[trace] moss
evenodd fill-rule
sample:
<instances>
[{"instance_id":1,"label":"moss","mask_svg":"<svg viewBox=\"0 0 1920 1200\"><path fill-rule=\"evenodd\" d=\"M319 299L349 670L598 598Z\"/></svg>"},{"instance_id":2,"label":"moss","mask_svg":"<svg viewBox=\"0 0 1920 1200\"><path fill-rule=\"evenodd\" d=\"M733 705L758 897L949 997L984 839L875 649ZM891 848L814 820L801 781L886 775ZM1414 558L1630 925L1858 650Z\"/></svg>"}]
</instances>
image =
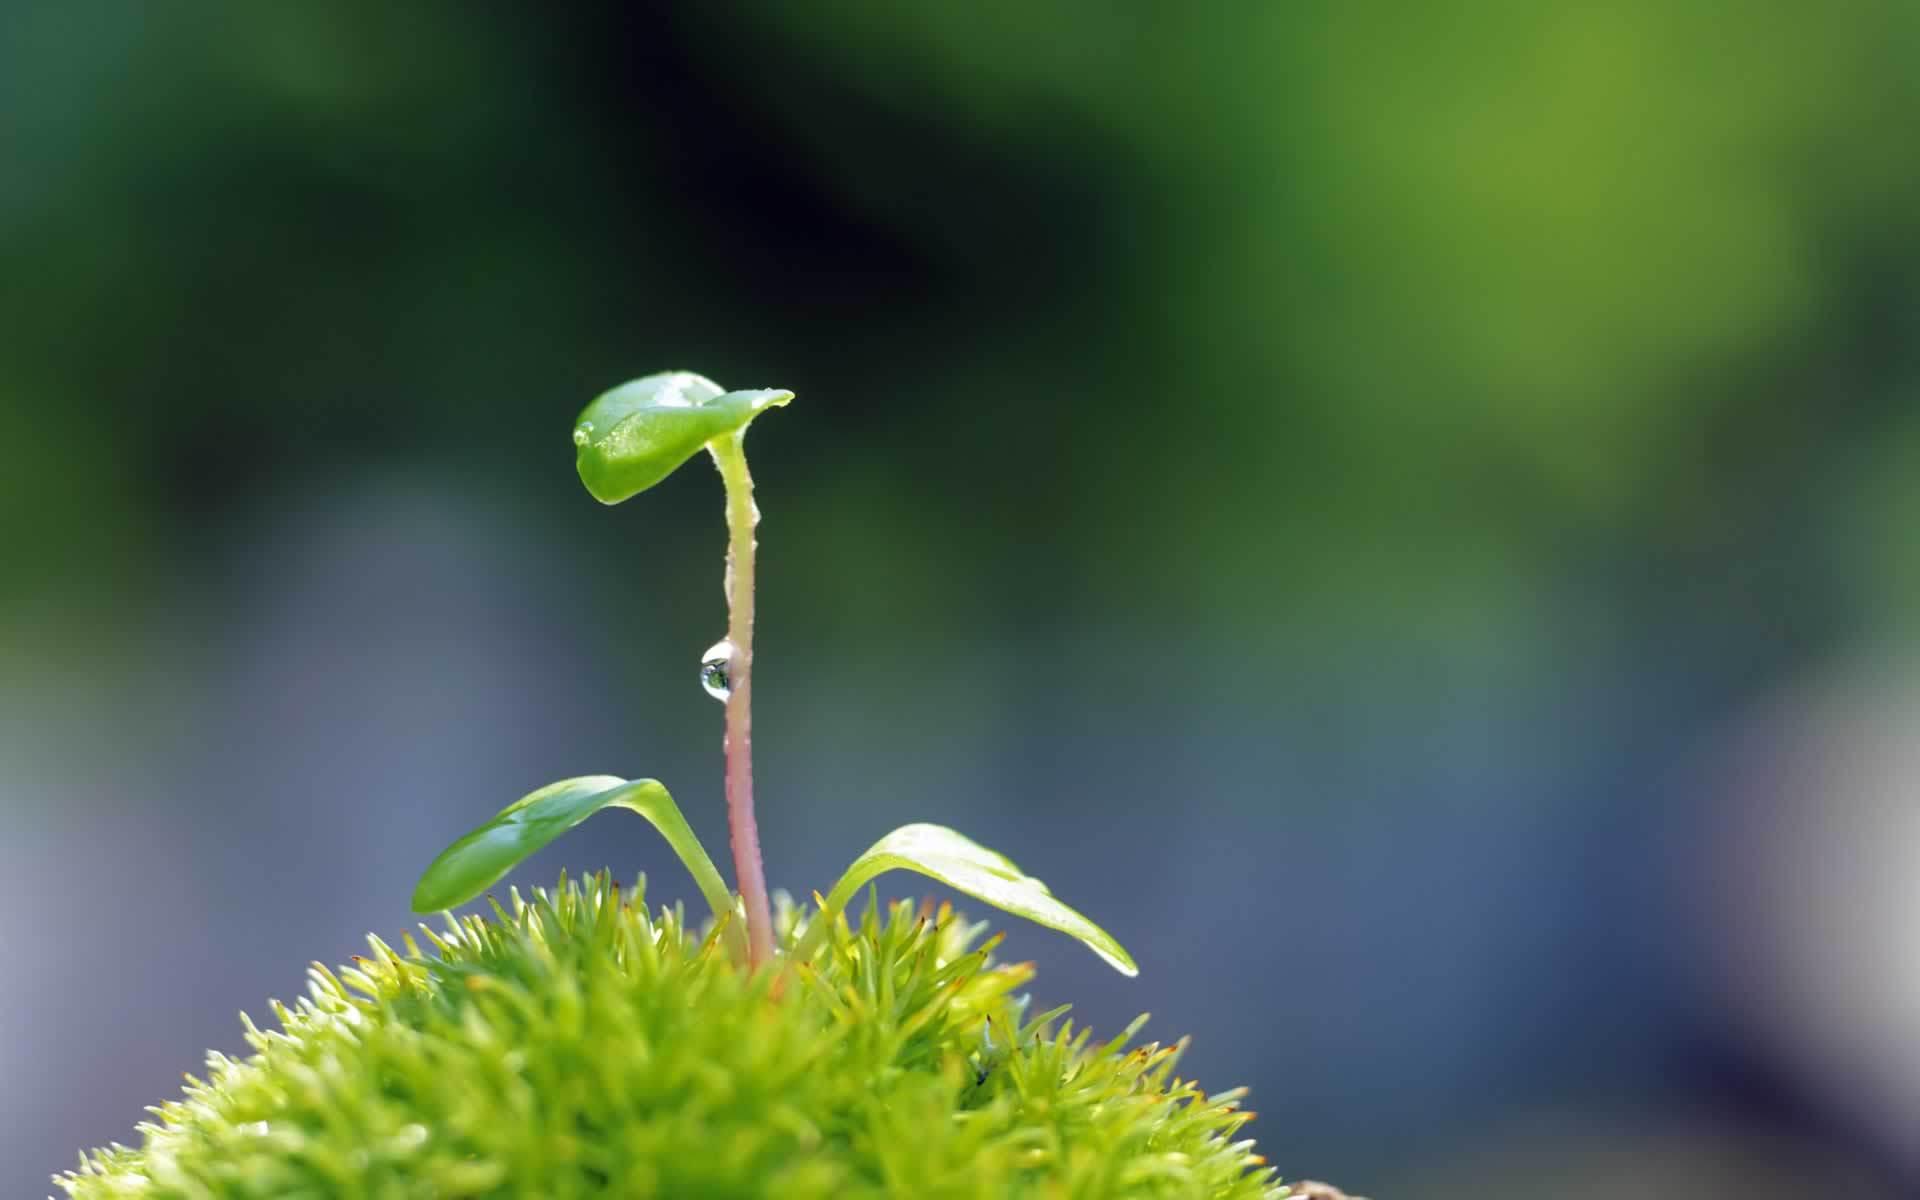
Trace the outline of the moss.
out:
<instances>
[{"instance_id":1,"label":"moss","mask_svg":"<svg viewBox=\"0 0 1920 1200\"><path fill-rule=\"evenodd\" d=\"M537 1196L1039 1198L1151 1197L1272 1198L1288 1194L1237 1131L1252 1115L1236 1108L1237 1092L1208 1097L1173 1074L1180 1046L1123 1045L1140 1023L1112 1042L1096 1042L1057 1011L1022 1019L1029 965L992 963L978 925L901 904L838 929L813 966L747 975L710 933L689 930L678 910L652 912L601 875L494 906L494 918L449 919L424 953L410 935L339 971L313 966L308 995L290 1007L275 1002L276 1032L246 1024L251 1057L210 1056L210 1076L151 1112L140 1147L97 1150L56 1182L74 1197L374 1197Z\"/></svg>"}]
</instances>

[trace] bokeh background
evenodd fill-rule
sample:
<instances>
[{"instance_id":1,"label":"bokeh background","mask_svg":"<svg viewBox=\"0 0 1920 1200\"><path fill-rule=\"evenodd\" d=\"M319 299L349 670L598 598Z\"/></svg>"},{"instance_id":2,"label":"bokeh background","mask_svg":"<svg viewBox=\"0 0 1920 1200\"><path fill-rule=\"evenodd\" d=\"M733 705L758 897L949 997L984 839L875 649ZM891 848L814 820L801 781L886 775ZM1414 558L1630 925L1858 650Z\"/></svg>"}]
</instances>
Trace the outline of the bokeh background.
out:
<instances>
[{"instance_id":1,"label":"bokeh background","mask_svg":"<svg viewBox=\"0 0 1920 1200\"><path fill-rule=\"evenodd\" d=\"M943 5L856 1L802 5L9 4L0 9L0 914L0 1193L38 1195L81 1145L118 1139L212 1047L239 1048L237 1012L300 989L304 967L403 928L415 874L448 839L538 783L593 770L665 778L711 845L721 844L719 710L696 685L696 656L722 629L720 490L699 468L614 511L593 504L573 477L568 428L587 398L626 377L675 366L800 394L752 435L763 509L757 747L772 877L804 893L892 824L933 817L1006 849L1127 941L1146 973L1124 982L1064 938L1013 925L1007 951L1041 963L1037 994L1108 1030L1146 1009L1210 1086L1251 1083L1265 1152L1284 1169L1383 1197L1904 1196L1920 1188L1920 16L1910 0L1790 4ZM515 878L610 864L672 898L694 893L645 824L608 818L574 834Z\"/></svg>"}]
</instances>

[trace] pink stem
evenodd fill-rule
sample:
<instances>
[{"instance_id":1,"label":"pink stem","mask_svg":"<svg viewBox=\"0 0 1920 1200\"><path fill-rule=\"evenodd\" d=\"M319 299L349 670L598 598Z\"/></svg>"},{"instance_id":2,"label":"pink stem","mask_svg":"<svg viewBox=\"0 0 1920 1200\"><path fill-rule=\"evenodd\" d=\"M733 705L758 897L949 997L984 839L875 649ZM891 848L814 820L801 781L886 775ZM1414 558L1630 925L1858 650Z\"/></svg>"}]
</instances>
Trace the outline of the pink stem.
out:
<instances>
[{"instance_id":1,"label":"pink stem","mask_svg":"<svg viewBox=\"0 0 1920 1200\"><path fill-rule=\"evenodd\" d=\"M745 908L750 964L756 968L773 960L774 949L771 914L754 810L751 750L751 691L753 652L755 528L759 515L752 497L752 481L745 461L742 431L709 444L725 485L729 542L726 590L730 613L728 639L734 648L728 665L729 691L726 703L725 782L730 835L737 880Z\"/></svg>"}]
</instances>

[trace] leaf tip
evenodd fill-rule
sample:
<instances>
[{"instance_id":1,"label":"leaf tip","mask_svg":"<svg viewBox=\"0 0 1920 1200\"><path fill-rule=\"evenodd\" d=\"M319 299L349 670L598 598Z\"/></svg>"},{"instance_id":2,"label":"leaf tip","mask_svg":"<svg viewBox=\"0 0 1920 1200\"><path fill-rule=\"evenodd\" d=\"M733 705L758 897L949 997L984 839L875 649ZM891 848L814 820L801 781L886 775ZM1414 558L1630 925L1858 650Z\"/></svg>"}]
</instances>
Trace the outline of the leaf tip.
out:
<instances>
[{"instance_id":1,"label":"leaf tip","mask_svg":"<svg viewBox=\"0 0 1920 1200\"><path fill-rule=\"evenodd\" d=\"M446 906L435 903L437 893L429 887L431 877L424 877L417 883L410 899L410 908L415 915L430 915L444 910Z\"/></svg>"}]
</instances>

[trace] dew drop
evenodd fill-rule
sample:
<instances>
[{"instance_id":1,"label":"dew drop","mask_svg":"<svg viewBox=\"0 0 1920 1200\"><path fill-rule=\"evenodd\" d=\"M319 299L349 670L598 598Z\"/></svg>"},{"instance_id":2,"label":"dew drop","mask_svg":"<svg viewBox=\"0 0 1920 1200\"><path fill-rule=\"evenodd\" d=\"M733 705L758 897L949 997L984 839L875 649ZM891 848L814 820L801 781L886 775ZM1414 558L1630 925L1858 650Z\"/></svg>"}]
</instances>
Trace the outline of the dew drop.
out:
<instances>
[{"instance_id":1,"label":"dew drop","mask_svg":"<svg viewBox=\"0 0 1920 1200\"><path fill-rule=\"evenodd\" d=\"M587 445L594 428L591 422L583 422L574 429L572 435L573 443L580 448Z\"/></svg>"},{"instance_id":2,"label":"dew drop","mask_svg":"<svg viewBox=\"0 0 1920 1200\"><path fill-rule=\"evenodd\" d=\"M703 654L700 669L700 681L707 693L717 699L725 702L731 693L730 666L735 649L731 641L723 638L712 646Z\"/></svg>"}]
</instances>

